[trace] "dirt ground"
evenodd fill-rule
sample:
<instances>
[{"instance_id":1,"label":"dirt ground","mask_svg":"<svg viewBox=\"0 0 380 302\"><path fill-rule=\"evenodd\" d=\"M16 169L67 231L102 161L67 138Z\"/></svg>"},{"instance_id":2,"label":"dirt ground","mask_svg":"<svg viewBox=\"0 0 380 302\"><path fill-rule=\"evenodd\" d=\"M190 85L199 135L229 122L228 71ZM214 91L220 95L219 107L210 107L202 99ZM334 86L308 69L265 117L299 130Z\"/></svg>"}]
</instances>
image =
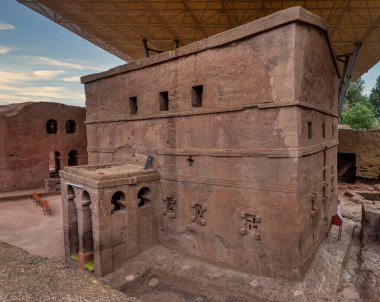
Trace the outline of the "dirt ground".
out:
<instances>
[{"instance_id":1,"label":"dirt ground","mask_svg":"<svg viewBox=\"0 0 380 302\"><path fill-rule=\"evenodd\" d=\"M9 201L4 201L0 202L0 241L22 248L31 254L52 258L64 259L64 250L62 220L62 211L61 194L44 197L48 201L52 211L52 216L44 216L42 208L34 204L31 199L27 198Z\"/></svg>"},{"instance_id":2,"label":"dirt ground","mask_svg":"<svg viewBox=\"0 0 380 302\"><path fill-rule=\"evenodd\" d=\"M9 302L50 302L54 301L65 302L137 302L137 300L105 285L89 274L75 270L60 261L39 256L33 256L19 248L5 244L0 242L0 301Z\"/></svg>"}]
</instances>

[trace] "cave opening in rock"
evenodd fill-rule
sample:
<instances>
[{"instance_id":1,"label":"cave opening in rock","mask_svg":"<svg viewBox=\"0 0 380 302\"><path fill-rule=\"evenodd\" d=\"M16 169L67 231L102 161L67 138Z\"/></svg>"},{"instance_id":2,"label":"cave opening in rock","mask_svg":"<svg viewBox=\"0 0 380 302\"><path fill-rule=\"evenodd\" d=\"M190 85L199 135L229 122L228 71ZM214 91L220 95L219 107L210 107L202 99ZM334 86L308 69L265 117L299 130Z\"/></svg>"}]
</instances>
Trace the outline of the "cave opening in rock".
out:
<instances>
[{"instance_id":1,"label":"cave opening in rock","mask_svg":"<svg viewBox=\"0 0 380 302\"><path fill-rule=\"evenodd\" d=\"M356 182L356 154L354 153L338 153L338 178L339 182L352 183Z\"/></svg>"}]
</instances>

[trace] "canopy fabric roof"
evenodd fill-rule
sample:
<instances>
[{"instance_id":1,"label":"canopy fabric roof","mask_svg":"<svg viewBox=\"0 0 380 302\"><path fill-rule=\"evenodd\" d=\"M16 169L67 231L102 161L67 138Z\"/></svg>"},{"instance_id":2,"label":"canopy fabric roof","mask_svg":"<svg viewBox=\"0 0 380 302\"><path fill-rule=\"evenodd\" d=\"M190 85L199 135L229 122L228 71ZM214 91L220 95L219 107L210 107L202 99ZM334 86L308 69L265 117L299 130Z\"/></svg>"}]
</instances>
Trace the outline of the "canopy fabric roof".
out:
<instances>
[{"instance_id":1,"label":"canopy fabric roof","mask_svg":"<svg viewBox=\"0 0 380 302\"><path fill-rule=\"evenodd\" d=\"M144 52L142 39L146 39L149 48L161 51L173 50L174 40L178 40L180 46L188 44L268 15L280 10L294 6L300 6L324 18L328 22L330 38L336 55L352 53L356 42L362 43L353 72L353 78L357 78L380 60L380 0L294 1L258 1L244 0L240 1L214 0L207 1L199 0L84 0L16 0L100 47L127 61L144 57Z\"/></svg>"}]
</instances>

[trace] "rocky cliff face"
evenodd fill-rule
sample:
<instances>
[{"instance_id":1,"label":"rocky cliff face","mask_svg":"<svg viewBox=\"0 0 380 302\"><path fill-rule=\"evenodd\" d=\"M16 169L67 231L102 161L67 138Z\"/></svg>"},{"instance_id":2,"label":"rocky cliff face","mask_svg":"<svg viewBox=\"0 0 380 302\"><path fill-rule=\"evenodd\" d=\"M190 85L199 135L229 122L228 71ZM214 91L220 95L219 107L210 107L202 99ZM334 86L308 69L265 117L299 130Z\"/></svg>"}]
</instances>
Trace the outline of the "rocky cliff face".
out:
<instances>
[{"instance_id":1,"label":"rocky cliff face","mask_svg":"<svg viewBox=\"0 0 380 302\"><path fill-rule=\"evenodd\" d=\"M338 153L352 153L356 155L356 176L359 177L369 179L378 179L380 176L380 129L366 130L339 129L339 140Z\"/></svg>"}]
</instances>

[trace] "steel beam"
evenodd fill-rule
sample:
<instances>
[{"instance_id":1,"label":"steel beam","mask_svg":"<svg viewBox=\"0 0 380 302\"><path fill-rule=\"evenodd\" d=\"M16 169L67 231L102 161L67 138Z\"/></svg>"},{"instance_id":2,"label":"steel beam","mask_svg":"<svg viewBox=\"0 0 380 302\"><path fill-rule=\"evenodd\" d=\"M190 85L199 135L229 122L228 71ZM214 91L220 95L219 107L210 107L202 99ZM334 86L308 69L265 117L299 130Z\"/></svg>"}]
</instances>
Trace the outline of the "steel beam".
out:
<instances>
[{"instance_id":1,"label":"steel beam","mask_svg":"<svg viewBox=\"0 0 380 302\"><path fill-rule=\"evenodd\" d=\"M356 44L355 42L355 47L353 52L349 60L349 62L346 71L344 75L343 82L341 83L341 87L339 96L338 107L338 115L340 115L343 107L343 103L352 74L352 73L359 50L362 44L362 43L357 42Z\"/></svg>"}]
</instances>

